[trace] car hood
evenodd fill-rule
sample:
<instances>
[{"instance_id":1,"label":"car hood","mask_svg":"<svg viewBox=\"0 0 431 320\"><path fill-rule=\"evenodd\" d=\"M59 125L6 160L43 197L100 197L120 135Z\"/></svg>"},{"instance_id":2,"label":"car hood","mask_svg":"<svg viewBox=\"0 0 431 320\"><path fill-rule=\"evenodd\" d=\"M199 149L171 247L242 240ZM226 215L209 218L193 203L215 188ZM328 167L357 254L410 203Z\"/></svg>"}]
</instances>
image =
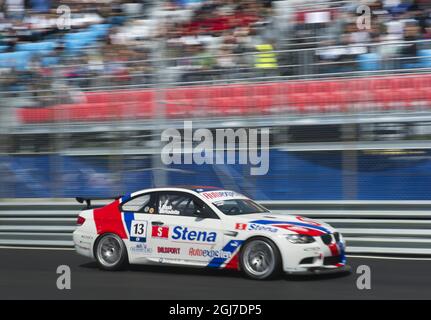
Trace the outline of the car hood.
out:
<instances>
[{"instance_id":1,"label":"car hood","mask_svg":"<svg viewBox=\"0 0 431 320\"><path fill-rule=\"evenodd\" d=\"M335 232L336 230L329 225L323 222L300 216L295 215L266 213L264 214L252 214L235 216L236 223L243 224L247 224L248 230L258 230L253 226L255 225L272 227L278 229L282 229L286 232L284 233L303 234L314 236L318 236ZM237 225L235 229L239 229Z\"/></svg>"}]
</instances>

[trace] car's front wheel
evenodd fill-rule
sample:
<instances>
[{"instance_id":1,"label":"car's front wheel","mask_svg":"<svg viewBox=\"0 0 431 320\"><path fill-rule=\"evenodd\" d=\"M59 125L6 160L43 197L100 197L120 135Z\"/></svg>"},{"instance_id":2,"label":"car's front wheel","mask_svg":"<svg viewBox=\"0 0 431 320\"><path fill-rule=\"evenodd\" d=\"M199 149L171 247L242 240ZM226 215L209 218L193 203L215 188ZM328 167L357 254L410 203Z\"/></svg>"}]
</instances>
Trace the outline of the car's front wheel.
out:
<instances>
[{"instance_id":1,"label":"car's front wheel","mask_svg":"<svg viewBox=\"0 0 431 320\"><path fill-rule=\"evenodd\" d=\"M118 270L124 267L127 263L127 253L125 245L121 238L115 234L108 233L101 236L98 240L95 247L95 257L98 264L100 268L111 271Z\"/></svg>"},{"instance_id":2,"label":"car's front wheel","mask_svg":"<svg viewBox=\"0 0 431 320\"><path fill-rule=\"evenodd\" d=\"M278 249L274 243L268 239L258 237L260 238L255 238L245 243L241 251L240 262L241 269L249 278L261 280L269 279L277 275L280 269L281 259Z\"/></svg>"}]
</instances>

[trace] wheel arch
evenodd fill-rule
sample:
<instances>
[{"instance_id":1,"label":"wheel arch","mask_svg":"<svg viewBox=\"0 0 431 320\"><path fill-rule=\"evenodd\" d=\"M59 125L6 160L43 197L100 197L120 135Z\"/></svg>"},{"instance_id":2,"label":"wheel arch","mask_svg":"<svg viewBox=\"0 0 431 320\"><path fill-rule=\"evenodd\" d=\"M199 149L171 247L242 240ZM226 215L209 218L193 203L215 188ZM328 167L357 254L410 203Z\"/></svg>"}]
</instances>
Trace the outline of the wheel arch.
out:
<instances>
[{"instance_id":1,"label":"wheel arch","mask_svg":"<svg viewBox=\"0 0 431 320\"><path fill-rule=\"evenodd\" d=\"M129 258L128 247L128 246L122 237L118 233L110 231L106 231L97 235L97 236L94 241L92 251L94 257L96 257L97 252L96 251L97 245L102 237L108 234L112 234L118 236L123 243L126 250L125 251L127 256L127 260Z\"/></svg>"},{"instance_id":2,"label":"wheel arch","mask_svg":"<svg viewBox=\"0 0 431 320\"><path fill-rule=\"evenodd\" d=\"M281 253L280 247L279 247L278 243L269 237L265 235L253 235L244 240L244 241L241 245L239 252L239 254L241 257L245 244L253 240L259 239L263 239L271 242L275 247L278 252L279 258L280 258L281 266L282 268L284 265L283 256Z\"/></svg>"}]
</instances>

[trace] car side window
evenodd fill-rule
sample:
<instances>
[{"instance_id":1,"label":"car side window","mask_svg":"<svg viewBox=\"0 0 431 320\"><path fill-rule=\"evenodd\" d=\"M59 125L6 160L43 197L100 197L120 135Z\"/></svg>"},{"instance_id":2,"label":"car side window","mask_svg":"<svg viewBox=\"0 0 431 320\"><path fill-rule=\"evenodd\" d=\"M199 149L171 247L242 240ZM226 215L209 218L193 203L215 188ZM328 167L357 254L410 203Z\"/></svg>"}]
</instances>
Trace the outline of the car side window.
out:
<instances>
[{"instance_id":1,"label":"car side window","mask_svg":"<svg viewBox=\"0 0 431 320\"><path fill-rule=\"evenodd\" d=\"M195 203L197 207L201 212L201 216L205 218L218 219L220 219L218 215L210 208L208 206L205 202L200 199L196 198L195 199Z\"/></svg>"},{"instance_id":2,"label":"car side window","mask_svg":"<svg viewBox=\"0 0 431 320\"><path fill-rule=\"evenodd\" d=\"M146 213L151 214L155 213L154 199L154 195L150 194L144 194L131 199L122 205L121 211L129 211L137 213Z\"/></svg>"},{"instance_id":3,"label":"car side window","mask_svg":"<svg viewBox=\"0 0 431 320\"><path fill-rule=\"evenodd\" d=\"M157 208L158 214L167 215L171 215L192 217L213 218L218 218L201 200L197 198L192 195L178 192L164 192L159 194Z\"/></svg>"}]
</instances>

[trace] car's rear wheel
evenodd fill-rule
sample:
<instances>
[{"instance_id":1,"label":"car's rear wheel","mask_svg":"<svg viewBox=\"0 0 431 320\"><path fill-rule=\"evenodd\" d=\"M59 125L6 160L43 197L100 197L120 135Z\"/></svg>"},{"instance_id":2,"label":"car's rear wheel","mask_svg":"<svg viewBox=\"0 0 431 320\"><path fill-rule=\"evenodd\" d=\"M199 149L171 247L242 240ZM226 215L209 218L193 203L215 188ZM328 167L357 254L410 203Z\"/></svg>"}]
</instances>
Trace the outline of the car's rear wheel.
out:
<instances>
[{"instance_id":1,"label":"car's rear wheel","mask_svg":"<svg viewBox=\"0 0 431 320\"><path fill-rule=\"evenodd\" d=\"M281 262L281 258L278 249L274 243L268 239L259 237L252 239L244 244L241 252L240 261L241 269L249 278L261 280L269 279L275 276L279 273Z\"/></svg>"},{"instance_id":2,"label":"car's rear wheel","mask_svg":"<svg viewBox=\"0 0 431 320\"><path fill-rule=\"evenodd\" d=\"M101 236L98 240L95 247L95 257L98 264L100 268L111 271L118 270L124 267L127 263L127 253L125 245L121 238L115 234L108 233Z\"/></svg>"}]
</instances>

